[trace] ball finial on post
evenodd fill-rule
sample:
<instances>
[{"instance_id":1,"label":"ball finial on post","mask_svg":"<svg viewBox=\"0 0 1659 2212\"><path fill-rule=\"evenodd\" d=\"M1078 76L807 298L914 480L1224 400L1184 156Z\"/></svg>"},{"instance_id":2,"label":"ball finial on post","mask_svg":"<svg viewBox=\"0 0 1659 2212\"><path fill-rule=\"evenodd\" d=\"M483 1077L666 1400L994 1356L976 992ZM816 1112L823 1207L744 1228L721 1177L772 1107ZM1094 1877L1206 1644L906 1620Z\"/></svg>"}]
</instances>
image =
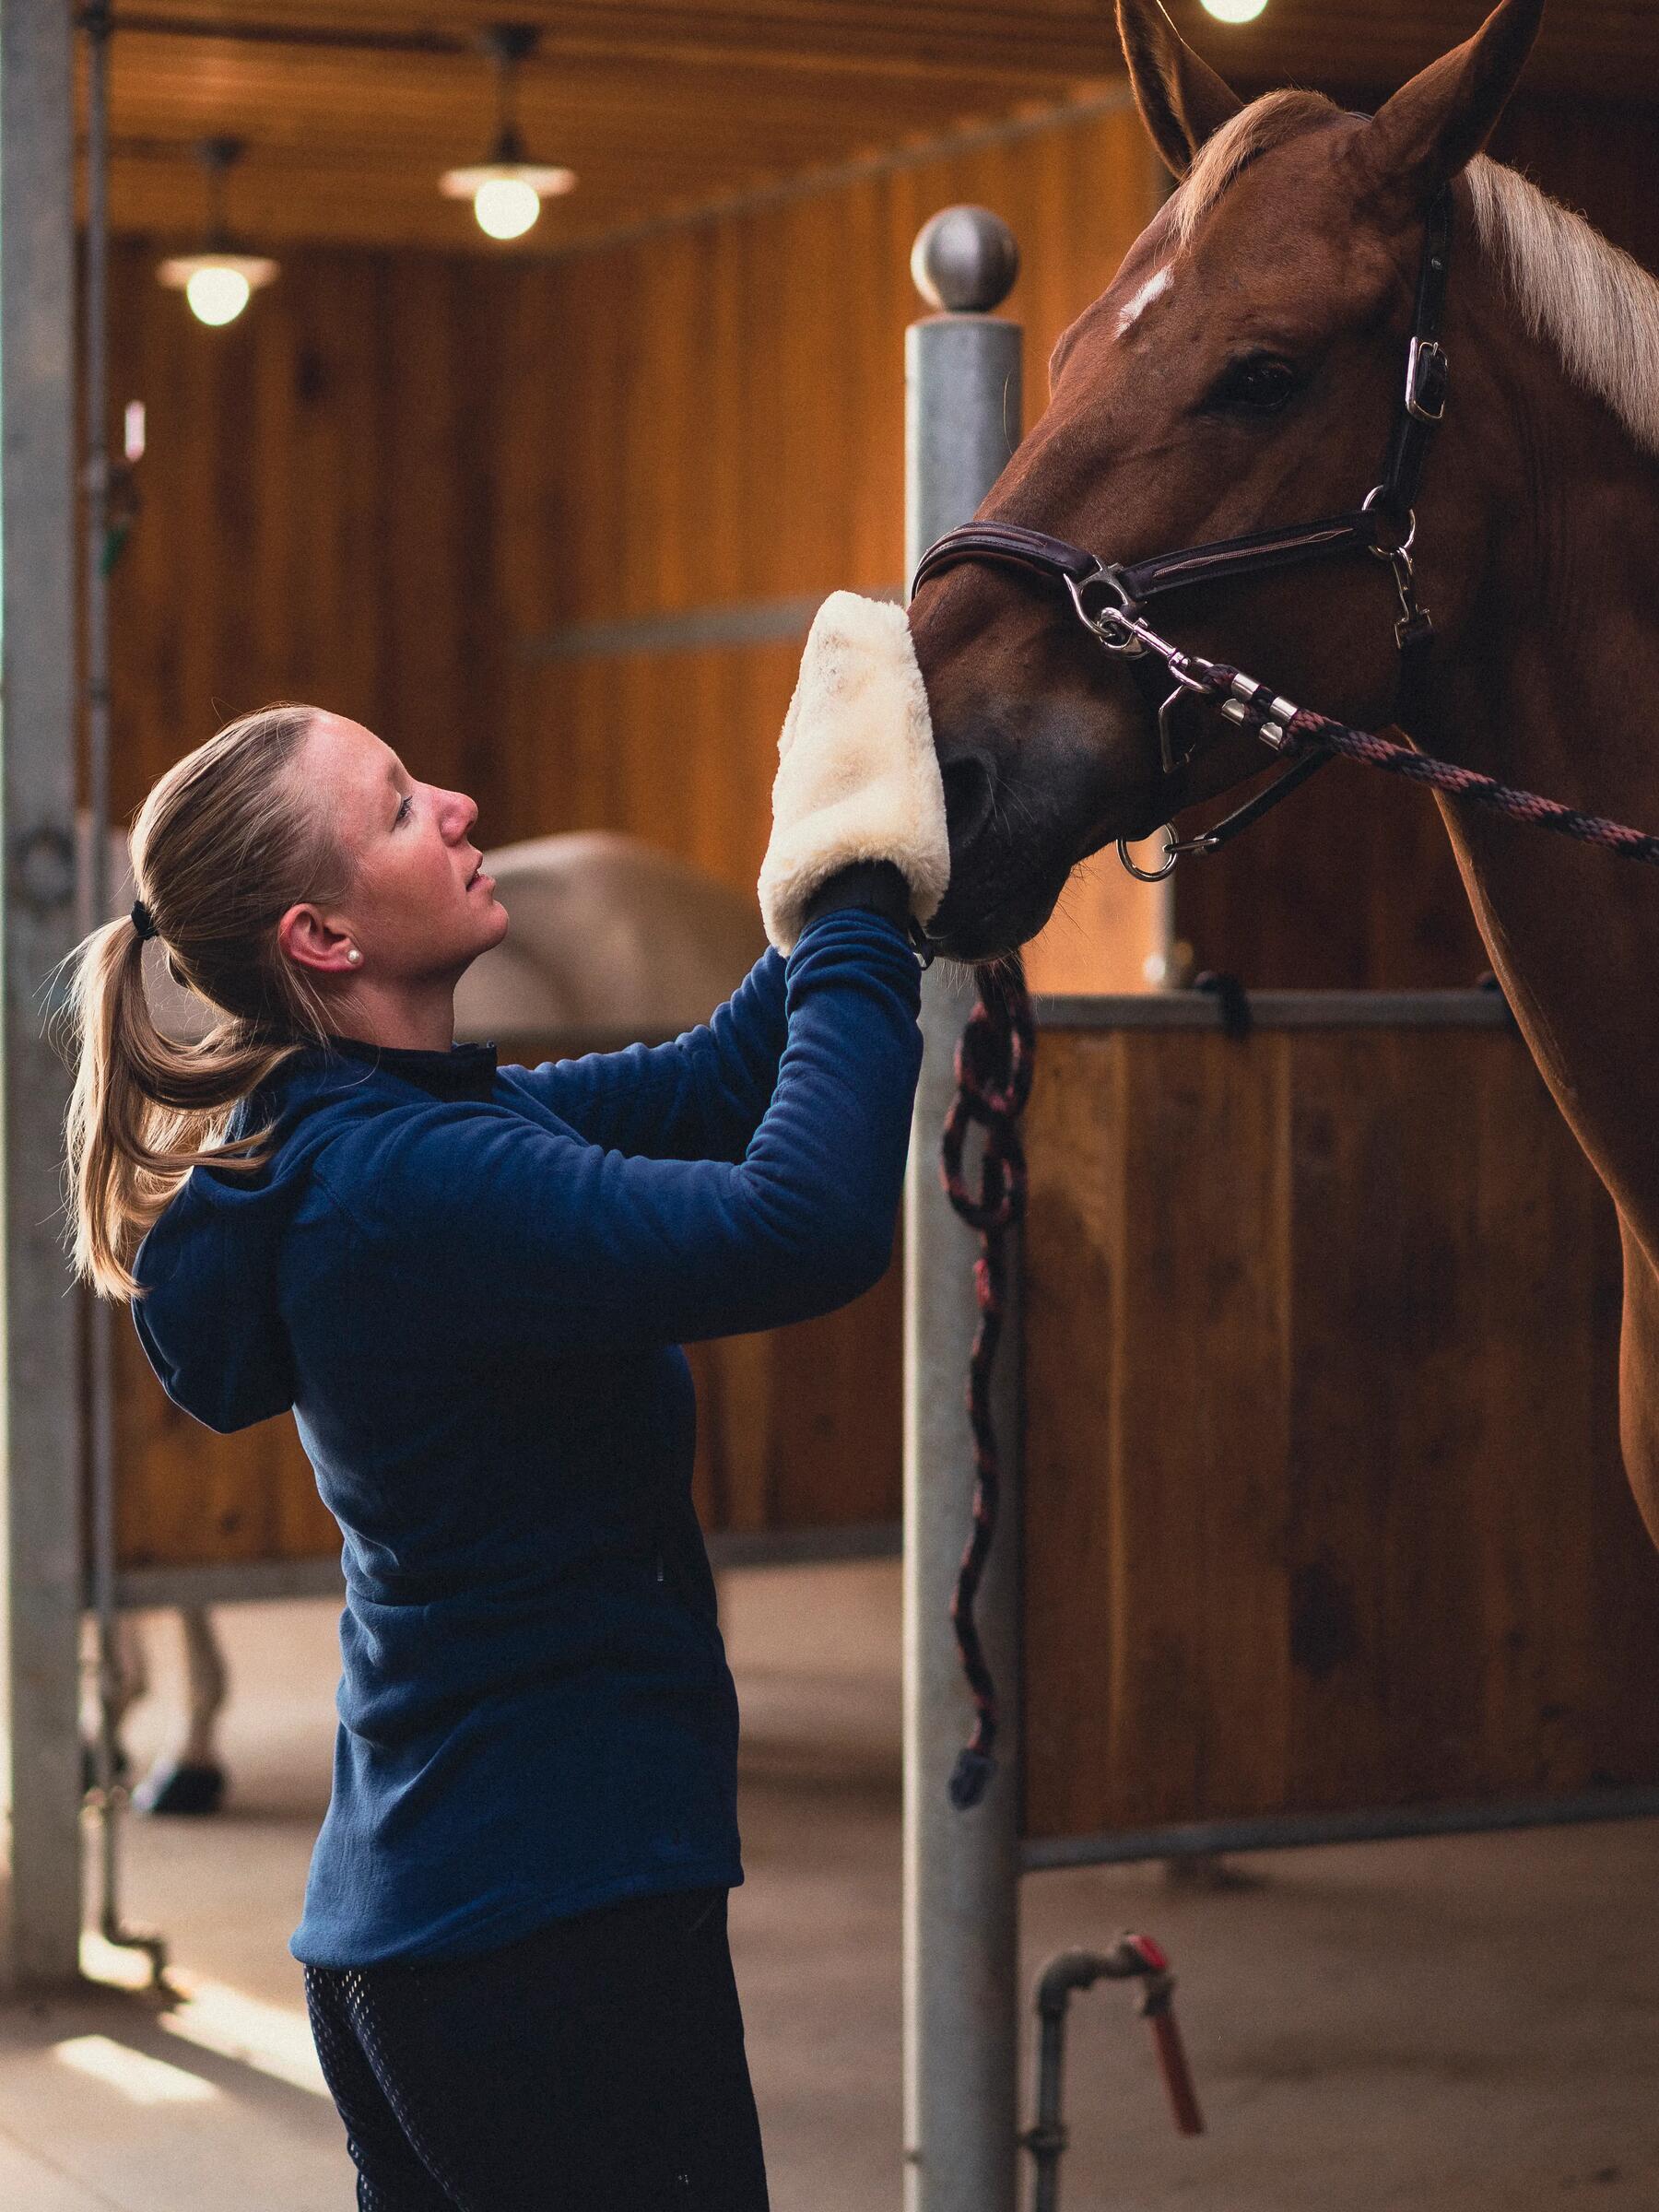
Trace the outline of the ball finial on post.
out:
<instances>
[{"instance_id":1,"label":"ball finial on post","mask_svg":"<svg viewBox=\"0 0 1659 2212\"><path fill-rule=\"evenodd\" d=\"M1001 304L1014 286L1019 268L1018 247L1010 228L996 214L982 206L963 205L947 208L930 219L918 234L911 258L912 277L924 299L936 310L951 313L989 313Z\"/></svg>"}]
</instances>

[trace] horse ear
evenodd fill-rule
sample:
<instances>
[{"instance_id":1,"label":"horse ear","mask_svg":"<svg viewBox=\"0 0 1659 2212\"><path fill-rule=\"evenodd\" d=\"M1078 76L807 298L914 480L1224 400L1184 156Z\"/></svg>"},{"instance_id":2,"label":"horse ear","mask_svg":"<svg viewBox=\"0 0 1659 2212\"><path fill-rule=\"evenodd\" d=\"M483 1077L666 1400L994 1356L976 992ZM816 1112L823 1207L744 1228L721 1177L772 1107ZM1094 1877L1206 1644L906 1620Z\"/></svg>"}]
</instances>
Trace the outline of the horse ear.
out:
<instances>
[{"instance_id":1,"label":"horse ear","mask_svg":"<svg viewBox=\"0 0 1659 2212\"><path fill-rule=\"evenodd\" d=\"M1502 0L1471 39L1423 70L1383 105L1361 137L1358 151L1371 180L1382 197L1402 201L1413 213L1427 205L1483 148L1508 103L1537 35L1546 0Z\"/></svg>"},{"instance_id":2,"label":"horse ear","mask_svg":"<svg viewBox=\"0 0 1659 2212\"><path fill-rule=\"evenodd\" d=\"M1117 19L1133 88L1141 114L1164 162L1178 178L1184 176L1193 159L1208 138L1244 105L1225 83L1182 40L1159 0L1117 0Z\"/></svg>"}]
</instances>

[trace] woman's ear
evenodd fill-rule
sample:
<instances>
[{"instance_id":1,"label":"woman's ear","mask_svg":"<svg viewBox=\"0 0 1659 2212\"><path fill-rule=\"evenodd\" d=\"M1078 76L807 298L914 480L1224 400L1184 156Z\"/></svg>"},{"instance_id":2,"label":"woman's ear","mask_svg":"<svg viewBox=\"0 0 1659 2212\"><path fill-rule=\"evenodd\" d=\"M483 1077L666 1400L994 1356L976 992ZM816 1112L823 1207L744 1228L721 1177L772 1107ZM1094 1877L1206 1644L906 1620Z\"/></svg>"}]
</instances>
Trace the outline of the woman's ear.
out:
<instances>
[{"instance_id":1,"label":"woman's ear","mask_svg":"<svg viewBox=\"0 0 1659 2212\"><path fill-rule=\"evenodd\" d=\"M1403 218L1419 214L1485 146L1509 101L1535 40L1543 15L1544 0L1502 0L1473 37L1424 69L1384 104L1358 140L1355 150L1371 194Z\"/></svg>"},{"instance_id":2,"label":"woman's ear","mask_svg":"<svg viewBox=\"0 0 1659 2212\"><path fill-rule=\"evenodd\" d=\"M307 969L328 971L346 971L349 942L345 933L331 927L315 906L304 902L288 910L277 924L278 946L288 958Z\"/></svg>"},{"instance_id":3,"label":"woman's ear","mask_svg":"<svg viewBox=\"0 0 1659 2212\"><path fill-rule=\"evenodd\" d=\"M1165 163L1178 178L1184 176L1194 158L1217 129L1241 111L1243 104L1224 81L1184 42L1159 0L1117 0L1117 20L1134 91L1144 122Z\"/></svg>"}]
</instances>

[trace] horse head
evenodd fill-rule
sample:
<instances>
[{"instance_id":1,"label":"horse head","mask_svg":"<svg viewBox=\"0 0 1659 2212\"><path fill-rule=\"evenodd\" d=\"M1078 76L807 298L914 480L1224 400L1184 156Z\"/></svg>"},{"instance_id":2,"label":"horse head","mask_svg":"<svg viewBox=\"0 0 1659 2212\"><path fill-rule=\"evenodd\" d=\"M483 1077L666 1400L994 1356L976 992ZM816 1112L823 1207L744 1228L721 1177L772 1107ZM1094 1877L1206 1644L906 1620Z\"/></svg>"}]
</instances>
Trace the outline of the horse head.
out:
<instances>
[{"instance_id":1,"label":"horse head","mask_svg":"<svg viewBox=\"0 0 1659 2212\"><path fill-rule=\"evenodd\" d=\"M1371 118L1347 112L1311 92L1276 93L1245 106L1182 41L1157 0L1118 0L1119 26L1142 119L1180 182L1100 298L1063 335L1050 361L1051 404L982 506L979 520L1038 530L1122 565L1173 549L1357 510L1373 486L1397 415L1430 212L1488 138L1508 101L1537 31L1544 0L1503 0L1473 37L1423 71ZM1213 796L1264 767L1261 745L1197 707L1216 727L1174 776L1161 764L1156 714L1164 691L1141 662L1109 659L1049 581L971 560L947 569L918 590L910 618L933 713L949 818L954 875L932 933L957 958L985 959L1031 936L1048 916L1074 865L1114 840L1151 835L1177 807ZM1393 571L1361 550L1354 557L1187 589L1159 603L1159 622L1183 649L1248 667L1279 691L1337 719L1375 726L1393 718L1400 685ZM1423 503L1424 582L1438 637L1454 641L1472 618L1491 513L1490 483L1468 431L1438 446Z\"/></svg>"}]
</instances>

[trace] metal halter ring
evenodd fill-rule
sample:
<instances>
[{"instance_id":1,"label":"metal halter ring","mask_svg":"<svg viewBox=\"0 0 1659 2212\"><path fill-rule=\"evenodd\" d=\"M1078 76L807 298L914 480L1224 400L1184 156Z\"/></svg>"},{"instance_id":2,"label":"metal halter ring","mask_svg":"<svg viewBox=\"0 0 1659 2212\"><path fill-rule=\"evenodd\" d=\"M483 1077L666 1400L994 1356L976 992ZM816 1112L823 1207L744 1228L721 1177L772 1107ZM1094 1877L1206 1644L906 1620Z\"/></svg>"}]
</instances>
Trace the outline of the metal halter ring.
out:
<instances>
[{"instance_id":1,"label":"metal halter ring","mask_svg":"<svg viewBox=\"0 0 1659 2212\"><path fill-rule=\"evenodd\" d=\"M1160 865L1154 870L1147 870L1137 865L1130 856L1127 840L1117 840L1117 853L1123 865L1131 876L1142 883L1156 884L1166 880L1173 872L1183 852L1189 849L1177 836L1172 824L1165 824L1160 831L1166 841L1164 855Z\"/></svg>"},{"instance_id":2,"label":"metal halter ring","mask_svg":"<svg viewBox=\"0 0 1659 2212\"><path fill-rule=\"evenodd\" d=\"M1094 572L1080 582L1068 571L1062 578L1079 621L1107 652L1127 657L1140 657L1147 648L1123 618L1132 617L1136 608L1115 571L1108 565L1100 562ZM1116 606L1103 609L1100 615L1090 615L1082 594L1099 585L1116 594Z\"/></svg>"},{"instance_id":3,"label":"metal halter ring","mask_svg":"<svg viewBox=\"0 0 1659 2212\"><path fill-rule=\"evenodd\" d=\"M1394 546L1378 544L1371 548L1375 557L1388 560L1405 559L1408 566L1417 534L1417 516L1414 508L1408 512L1406 535L1401 543ZM1362 500L1361 512L1369 514L1378 512L1381 503L1386 497L1387 487L1379 484Z\"/></svg>"}]
</instances>

